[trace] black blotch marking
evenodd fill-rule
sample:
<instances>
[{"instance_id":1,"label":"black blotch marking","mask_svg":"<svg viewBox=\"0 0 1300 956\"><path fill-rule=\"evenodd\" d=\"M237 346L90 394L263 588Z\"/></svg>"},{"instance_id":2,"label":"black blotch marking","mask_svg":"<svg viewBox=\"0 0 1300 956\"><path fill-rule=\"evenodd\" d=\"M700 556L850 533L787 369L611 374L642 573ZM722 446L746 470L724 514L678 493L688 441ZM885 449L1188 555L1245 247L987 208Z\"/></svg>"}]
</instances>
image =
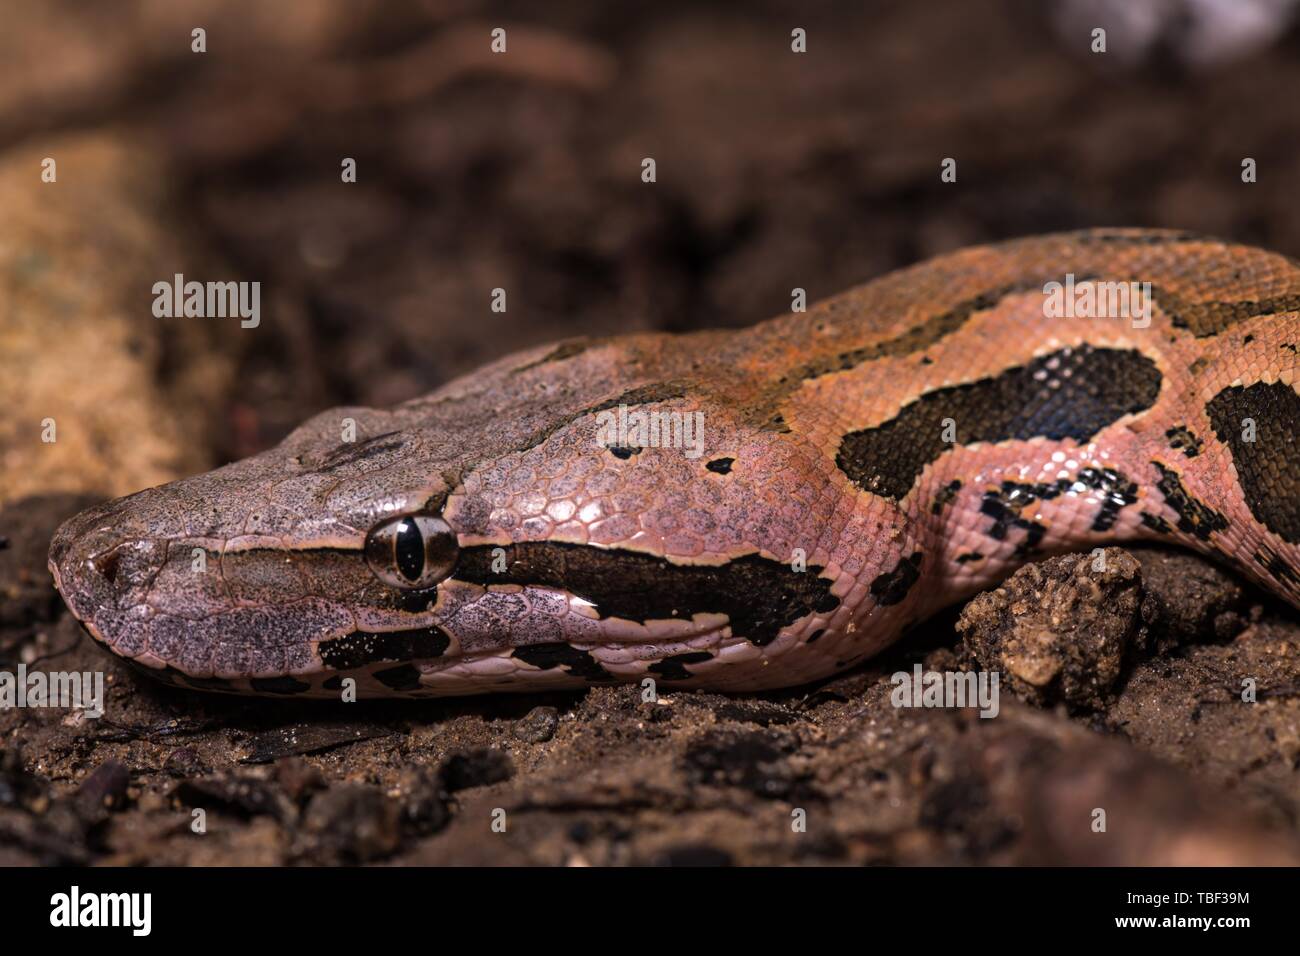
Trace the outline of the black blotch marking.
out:
<instances>
[{"instance_id":1,"label":"black blotch marking","mask_svg":"<svg viewBox=\"0 0 1300 956\"><path fill-rule=\"evenodd\" d=\"M893 605L901 602L919 578L922 553L918 551L901 559L894 569L877 576L870 584L870 591L876 598L880 605Z\"/></svg>"},{"instance_id":2,"label":"black blotch marking","mask_svg":"<svg viewBox=\"0 0 1300 956\"><path fill-rule=\"evenodd\" d=\"M814 643L822 637L826 633L825 629L818 629L806 640L805 644L810 644Z\"/></svg>"},{"instance_id":3,"label":"black blotch marking","mask_svg":"<svg viewBox=\"0 0 1300 956\"><path fill-rule=\"evenodd\" d=\"M782 628L807 615L832 611L841 603L830 591L833 582L819 576L820 567L809 566L806 572L795 572L786 564L750 554L716 566L674 564L665 559L637 552L566 543L541 541L519 543L505 547L507 570L498 574L491 571L493 545L462 548L453 578L483 586L506 584L530 585L563 589L592 603L600 617L616 617L638 622L678 618L709 612L726 614L733 634L761 646L773 641Z\"/></svg>"},{"instance_id":4,"label":"black blotch marking","mask_svg":"<svg viewBox=\"0 0 1300 956\"><path fill-rule=\"evenodd\" d=\"M538 359L514 369L511 374L519 374L543 365L562 361L583 353L591 346L591 340L579 339L562 343L555 348Z\"/></svg>"},{"instance_id":5,"label":"black blotch marking","mask_svg":"<svg viewBox=\"0 0 1300 956\"><path fill-rule=\"evenodd\" d=\"M1254 555L1255 560L1264 567L1267 573L1289 590L1296 591L1300 590L1300 571L1290 565L1280 556L1270 548L1263 546Z\"/></svg>"},{"instance_id":6,"label":"black blotch marking","mask_svg":"<svg viewBox=\"0 0 1300 956\"><path fill-rule=\"evenodd\" d=\"M160 669L149 667L131 659L123 658L121 660L132 670L171 686L235 693L234 682L228 679L215 677L202 678L190 676L168 664Z\"/></svg>"},{"instance_id":7,"label":"black blotch marking","mask_svg":"<svg viewBox=\"0 0 1300 956\"><path fill-rule=\"evenodd\" d=\"M1162 517L1142 510L1139 515L1139 519L1143 525L1161 534L1172 534L1175 529Z\"/></svg>"},{"instance_id":8,"label":"black blotch marking","mask_svg":"<svg viewBox=\"0 0 1300 956\"><path fill-rule=\"evenodd\" d=\"M525 438L501 450L523 453L542 444L555 434L578 420L624 405L631 406L682 398L695 391L696 383L683 380L677 380L639 386L598 404L550 421ZM443 474L447 489L432 496L424 509L434 513L440 513L446 498L469 469L469 465L462 465L457 474Z\"/></svg>"},{"instance_id":9,"label":"black blotch marking","mask_svg":"<svg viewBox=\"0 0 1300 956\"><path fill-rule=\"evenodd\" d=\"M446 505L446 501L453 491L461 485L465 474L478 464L480 460L472 462L466 461L453 468L443 469L440 474L444 488L432 493L418 511L428 514L442 515ZM540 443L544 438L537 438L536 443Z\"/></svg>"},{"instance_id":10,"label":"black blotch marking","mask_svg":"<svg viewBox=\"0 0 1300 956\"><path fill-rule=\"evenodd\" d=\"M616 680L589 652L580 650L566 643L543 643L518 647L511 653L513 657L540 669L547 670L564 666L567 674L591 681Z\"/></svg>"},{"instance_id":11,"label":"black blotch marking","mask_svg":"<svg viewBox=\"0 0 1300 956\"><path fill-rule=\"evenodd\" d=\"M1003 481L999 488L985 491L981 504L981 513L995 519L987 534L996 540L1005 540L1011 527L1025 530L1026 538L1015 549L1016 556L1023 557L1036 551L1048 528L1040 522L1022 517L1021 512L1027 506L1039 500L1052 500L1068 493L1081 494L1086 491L1101 492L1101 505L1091 524L1091 530L1101 532L1112 528L1121 510L1138 499L1138 486L1114 469L1098 469L1089 467L1080 470L1074 478L1066 478L1044 483L1023 483Z\"/></svg>"},{"instance_id":12,"label":"black blotch marking","mask_svg":"<svg viewBox=\"0 0 1300 956\"><path fill-rule=\"evenodd\" d=\"M1254 341L1255 337L1253 334L1246 334L1243 339L1243 345L1249 344Z\"/></svg>"},{"instance_id":13,"label":"black blotch marking","mask_svg":"<svg viewBox=\"0 0 1300 956\"><path fill-rule=\"evenodd\" d=\"M450 638L441 628L431 625L426 627L387 632L357 631L342 637L319 642L319 654L323 663L334 670L350 670L373 663L389 661L402 662L441 657L450 645Z\"/></svg>"},{"instance_id":14,"label":"black blotch marking","mask_svg":"<svg viewBox=\"0 0 1300 956\"><path fill-rule=\"evenodd\" d=\"M152 668L131 659L121 658L130 670L168 685L179 687L185 687L190 679L182 672L168 665L161 669Z\"/></svg>"},{"instance_id":15,"label":"black blotch marking","mask_svg":"<svg viewBox=\"0 0 1300 956\"><path fill-rule=\"evenodd\" d=\"M1091 526L1091 531L1102 532L1112 528L1121 510L1137 501L1138 497L1138 486L1114 469L1104 469L1084 468L1079 471L1070 487L1081 483L1088 489L1102 493L1101 504Z\"/></svg>"},{"instance_id":16,"label":"black blotch marking","mask_svg":"<svg viewBox=\"0 0 1300 956\"><path fill-rule=\"evenodd\" d=\"M311 689L311 684L296 679L290 675L270 678L250 678L250 687L254 690L260 692L287 695L299 694Z\"/></svg>"},{"instance_id":17,"label":"black blotch marking","mask_svg":"<svg viewBox=\"0 0 1300 956\"><path fill-rule=\"evenodd\" d=\"M976 313L994 308L1005 298L1011 295L1041 290L1047 280L1035 279L998 286L961 302L890 339L845 351L834 355L818 359L800 366L778 379L778 385L794 385L832 373L850 370L866 362L882 358L908 355L927 348L959 329ZM1095 276L1076 277L1076 282L1095 278Z\"/></svg>"},{"instance_id":18,"label":"black blotch marking","mask_svg":"<svg viewBox=\"0 0 1300 956\"><path fill-rule=\"evenodd\" d=\"M944 507L952 501L960 490L962 486L962 481L955 479L939 490L931 507L932 514L937 515L941 513Z\"/></svg>"},{"instance_id":19,"label":"black blotch marking","mask_svg":"<svg viewBox=\"0 0 1300 956\"><path fill-rule=\"evenodd\" d=\"M607 449L616 457L623 460L629 460L633 455L641 453L642 449L634 446L618 446L612 445Z\"/></svg>"},{"instance_id":20,"label":"black blotch marking","mask_svg":"<svg viewBox=\"0 0 1300 956\"><path fill-rule=\"evenodd\" d=\"M1235 386L1223 389L1207 403L1206 410L1216 435L1229 447L1246 502L1253 516L1270 531L1290 543L1300 543L1300 437L1300 396L1292 386L1279 382L1269 384L1258 382L1247 387ZM1255 442L1243 440L1243 421L1247 417L1255 422Z\"/></svg>"},{"instance_id":21,"label":"black blotch marking","mask_svg":"<svg viewBox=\"0 0 1300 956\"><path fill-rule=\"evenodd\" d=\"M341 675L333 675L325 680L322 684L322 688L329 690L341 690L343 678Z\"/></svg>"},{"instance_id":22,"label":"black blotch marking","mask_svg":"<svg viewBox=\"0 0 1300 956\"><path fill-rule=\"evenodd\" d=\"M1203 448L1203 442L1184 425L1177 425L1167 430L1165 434L1171 448L1176 449L1181 449L1186 458L1195 458Z\"/></svg>"},{"instance_id":23,"label":"black blotch marking","mask_svg":"<svg viewBox=\"0 0 1300 956\"><path fill-rule=\"evenodd\" d=\"M727 457L717 459L710 461L706 464L706 468L710 471L722 475L729 474L735 459Z\"/></svg>"},{"instance_id":24,"label":"black blotch marking","mask_svg":"<svg viewBox=\"0 0 1300 956\"><path fill-rule=\"evenodd\" d=\"M181 674L182 679L188 684L193 687L201 689L233 691L233 682L228 679L216 677L199 678Z\"/></svg>"},{"instance_id":25,"label":"black blotch marking","mask_svg":"<svg viewBox=\"0 0 1300 956\"><path fill-rule=\"evenodd\" d=\"M396 667L375 671L372 676L391 689L405 691L418 689L422 686L419 681L420 671L414 666L410 664L403 664Z\"/></svg>"},{"instance_id":26,"label":"black blotch marking","mask_svg":"<svg viewBox=\"0 0 1300 956\"><path fill-rule=\"evenodd\" d=\"M1202 540L1208 540L1214 532L1226 529L1229 525L1226 517L1192 496L1183 485L1179 474L1158 461L1152 461L1152 465L1160 472L1161 477L1156 486L1171 509L1179 515L1177 529L1185 533L1190 533Z\"/></svg>"},{"instance_id":27,"label":"black blotch marking","mask_svg":"<svg viewBox=\"0 0 1300 956\"><path fill-rule=\"evenodd\" d=\"M1153 286L1151 296L1163 311L1169 315L1173 326L1188 330L1197 338L1210 337L1221 333L1238 323L1257 317L1300 311L1300 294L1248 300L1196 302L1185 300L1171 291L1159 289Z\"/></svg>"},{"instance_id":28,"label":"black blotch marking","mask_svg":"<svg viewBox=\"0 0 1300 956\"><path fill-rule=\"evenodd\" d=\"M925 466L954 446L943 440L944 418L955 420L957 444L1043 438L1084 442L1125 415L1149 409L1159 394L1162 377L1152 360L1138 351L1085 347L1064 349L1010 369L997 376L929 392L902 408L896 417L877 426L846 434L841 442L836 461L840 469L861 489L896 500L906 495Z\"/></svg>"},{"instance_id":29,"label":"black blotch marking","mask_svg":"<svg viewBox=\"0 0 1300 956\"><path fill-rule=\"evenodd\" d=\"M1086 231L1068 236L1081 245L1096 243L1103 243L1152 246L1157 245L1194 243L1216 241L1211 237L1190 232L1150 233L1127 234L1122 232Z\"/></svg>"},{"instance_id":30,"label":"black blotch marking","mask_svg":"<svg viewBox=\"0 0 1300 956\"><path fill-rule=\"evenodd\" d=\"M984 559L984 555L979 552L968 552L958 555L956 558L957 563L964 564L969 562L980 561Z\"/></svg>"},{"instance_id":31,"label":"black blotch marking","mask_svg":"<svg viewBox=\"0 0 1300 956\"><path fill-rule=\"evenodd\" d=\"M437 587L420 590L410 590L396 591L391 588L385 588L385 597L389 598L395 608L411 613L421 613L427 611L437 602Z\"/></svg>"},{"instance_id":32,"label":"black blotch marking","mask_svg":"<svg viewBox=\"0 0 1300 956\"><path fill-rule=\"evenodd\" d=\"M691 392L695 383L682 380L676 380L639 386L628 390L617 396L578 413L574 419L617 408L623 405L630 407L634 406L667 401L683 398Z\"/></svg>"},{"instance_id":33,"label":"black blotch marking","mask_svg":"<svg viewBox=\"0 0 1300 956\"><path fill-rule=\"evenodd\" d=\"M699 663L712 659L713 655L707 651L684 653L667 657L649 666L648 670L666 680L673 681L690 679L693 675L685 669L685 665Z\"/></svg>"},{"instance_id":34,"label":"black blotch marking","mask_svg":"<svg viewBox=\"0 0 1300 956\"><path fill-rule=\"evenodd\" d=\"M775 414L762 426L764 430L771 431L780 434L787 434L792 432L782 413Z\"/></svg>"},{"instance_id":35,"label":"black blotch marking","mask_svg":"<svg viewBox=\"0 0 1300 956\"><path fill-rule=\"evenodd\" d=\"M366 460L403 447L406 439L399 437L400 433L396 431L374 436L361 442L344 443L333 450L313 470L317 472L328 472L349 464Z\"/></svg>"}]
</instances>

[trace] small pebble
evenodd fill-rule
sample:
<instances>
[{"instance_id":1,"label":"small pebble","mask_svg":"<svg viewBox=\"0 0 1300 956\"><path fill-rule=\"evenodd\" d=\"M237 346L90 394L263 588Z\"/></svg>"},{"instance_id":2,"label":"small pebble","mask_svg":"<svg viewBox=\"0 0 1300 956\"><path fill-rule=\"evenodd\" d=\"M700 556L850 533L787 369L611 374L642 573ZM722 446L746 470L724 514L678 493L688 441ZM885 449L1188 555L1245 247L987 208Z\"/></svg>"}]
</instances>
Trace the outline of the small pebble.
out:
<instances>
[{"instance_id":1,"label":"small pebble","mask_svg":"<svg viewBox=\"0 0 1300 956\"><path fill-rule=\"evenodd\" d=\"M526 743L543 743L552 739L556 732L559 720L557 708L548 706L539 706L534 708L514 725L514 737Z\"/></svg>"}]
</instances>

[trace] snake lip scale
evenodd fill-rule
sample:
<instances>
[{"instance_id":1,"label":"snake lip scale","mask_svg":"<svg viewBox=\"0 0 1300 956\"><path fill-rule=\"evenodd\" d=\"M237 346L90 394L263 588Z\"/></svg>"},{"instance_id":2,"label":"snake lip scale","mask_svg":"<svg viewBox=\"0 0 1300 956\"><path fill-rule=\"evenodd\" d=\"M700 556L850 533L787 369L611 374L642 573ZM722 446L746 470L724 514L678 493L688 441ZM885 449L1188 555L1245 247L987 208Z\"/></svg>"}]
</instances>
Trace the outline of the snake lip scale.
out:
<instances>
[{"instance_id":1,"label":"snake lip scale","mask_svg":"<svg viewBox=\"0 0 1300 956\"><path fill-rule=\"evenodd\" d=\"M808 683L872 656L933 612L995 584L1033 557L1139 539L1173 542L1219 559L1300 607L1300 359L1300 265L1279 254L1184 232L1106 228L1017 240L950 253L745 330L577 339L514 354L394 409L342 408L318 414L264 454L91 508L60 526L50 546L50 571L69 608L95 638L155 676L185 687L226 692L335 697L351 678L360 696L435 696L568 687L651 678L671 686L743 691ZM1093 309L1049 318L1045 289L1064 282L1139 283L1148 293L1145 323ZM601 442L598 431L612 409L626 422L634 411L702 424L692 456L664 441Z\"/></svg>"}]
</instances>

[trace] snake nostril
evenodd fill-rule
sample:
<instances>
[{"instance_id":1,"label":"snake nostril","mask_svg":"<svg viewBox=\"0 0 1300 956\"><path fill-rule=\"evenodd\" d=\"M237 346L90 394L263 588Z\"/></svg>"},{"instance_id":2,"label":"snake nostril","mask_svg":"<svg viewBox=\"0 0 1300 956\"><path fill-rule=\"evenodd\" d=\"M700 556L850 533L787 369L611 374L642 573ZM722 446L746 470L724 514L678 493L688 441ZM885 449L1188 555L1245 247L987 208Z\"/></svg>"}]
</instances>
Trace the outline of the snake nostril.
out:
<instances>
[{"instance_id":1,"label":"snake nostril","mask_svg":"<svg viewBox=\"0 0 1300 956\"><path fill-rule=\"evenodd\" d=\"M120 551L116 548L93 559L91 563L95 570L110 584L115 583L120 565Z\"/></svg>"}]
</instances>

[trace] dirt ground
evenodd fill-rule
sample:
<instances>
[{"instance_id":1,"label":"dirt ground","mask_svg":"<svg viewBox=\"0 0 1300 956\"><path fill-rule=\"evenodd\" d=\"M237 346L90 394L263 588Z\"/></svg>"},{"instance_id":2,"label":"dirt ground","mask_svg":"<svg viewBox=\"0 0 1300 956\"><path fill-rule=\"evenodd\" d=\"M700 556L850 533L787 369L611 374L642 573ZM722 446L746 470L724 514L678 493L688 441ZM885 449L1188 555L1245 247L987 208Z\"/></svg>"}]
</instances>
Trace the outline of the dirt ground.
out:
<instances>
[{"instance_id":1,"label":"dirt ground","mask_svg":"<svg viewBox=\"0 0 1300 956\"><path fill-rule=\"evenodd\" d=\"M201 695L156 684L104 655L64 611L44 565L57 524L89 503L264 449L309 415L335 403L386 404L412 397L507 350L574 334L744 325L787 309L793 286L816 298L944 250L1016 235L1104 224L1188 228L1300 254L1300 219L1292 215L1300 112L1278 108L1300 94L1300 34L1238 61L1195 73L1166 50L1127 70L1054 33L1036 5L1005 0L825 5L566 4L213 0L112 5L16 0L0 41L0 467L0 669L104 670L109 694L104 718L41 708L0 710L0 863L279 864L1300 863L1300 624L1295 613L1196 557L1148 548L1109 551L1104 571L1078 556L1054 558L921 628L884 657L823 684L749 697L677 692L648 704L634 686L562 694L346 705ZM150 312L150 284L180 271L263 282L263 321L259 329L160 322ZM1005 676L999 714L891 707L892 673L922 667L999 669ZM493 27L507 29L509 55L487 52ZM56 446L38 441L47 414L61 422ZM493 287L510 290L506 315L487 309ZM941 158L958 158L958 183L939 182ZM357 159L358 183L340 183L340 157ZM789 52L792 27L808 30L808 54ZM58 183L41 183L42 158L59 159ZM1258 160L1259 182L1241 183L1242 156ZM658 182L640 182L644 156L657 159ZM191 52L193 27L207 30L207 53Z\"/></svg>"}]
</instances>

